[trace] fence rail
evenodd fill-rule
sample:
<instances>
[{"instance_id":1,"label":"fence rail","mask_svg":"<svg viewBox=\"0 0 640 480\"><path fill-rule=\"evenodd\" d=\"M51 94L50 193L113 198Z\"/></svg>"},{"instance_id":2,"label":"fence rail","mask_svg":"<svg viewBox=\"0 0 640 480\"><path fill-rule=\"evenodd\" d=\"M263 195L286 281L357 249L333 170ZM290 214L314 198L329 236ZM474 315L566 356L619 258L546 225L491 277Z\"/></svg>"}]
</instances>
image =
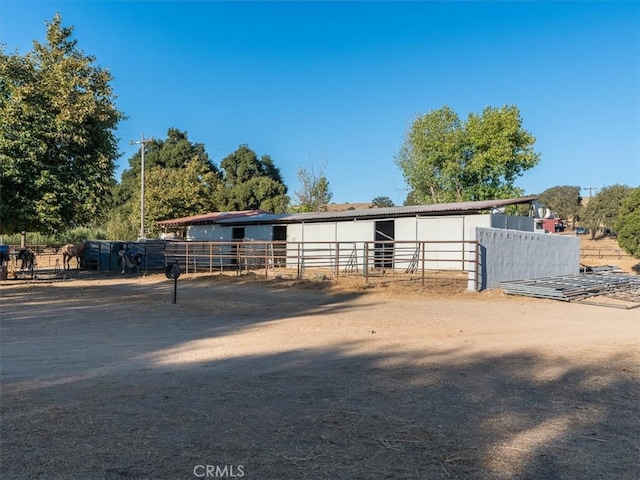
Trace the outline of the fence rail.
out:
<instances>
[{"instance_id":1,"label":"fence rail","mask_svg":"<svg viewBox=\"0 0 640 480\"><path fill-rule=\"evenodd\" d=\"M580 254L581 258L594 257L602 259L603 258L614 257L618 259L627 258L631 259L633 257L625 252L621 249L610 248L590 247L584 247L580 249Z\"/></svg>"},{"instance_id":2,"label":"fence rail","mask_svg":"<svg viewBox=\"0 0 640 480\"><path fill-rule=\"evenodd\" d=\"M423 285L428 272L445 271L473 274L477 283L479 272L479 249L476 241L397 241L321 242L252 241L218 242L183 241L121 242L91 240L84 256L83 268L92 270L113 271L122 268L118 251L130 249L142 254L139 271L144 272L164 270L167 265L178 264L185 274L197 273L234 272L239 275L248 272L262 272L265 277L287 274L302 278L306 275L320 273L337 278L341 276L362 276L366 281L381 277L389 278L409 276L413 279L421 279ZM40 245L28 245L40 258L39 263L51 266L59 257L59 248ZM42 255L46 255L49 261L43 261ZM12 246L12 253L20 249Z\"/></svg>"},{"instance_id":3,"label":"fence rail","mask_svg":"<svg viewBox=\"0 0 640 480\"><path fill-rule=\"evenodd\" d=\"M478 247L476 241L392 241L338 242L266 242L254 241L232 242L184 242L168 241L165 247L165 260L167 265L177 263L185 274L201 272L234 271L240 274L246 271L263 271L265 278L287 270L293 271L298 278L302 278L306 272L326 272L336 278L345 275L361 275L367 280L371 278L396 275L420 275L423 282L427 272L444 270L478 274Z\"/></svg>"}]
</instances>

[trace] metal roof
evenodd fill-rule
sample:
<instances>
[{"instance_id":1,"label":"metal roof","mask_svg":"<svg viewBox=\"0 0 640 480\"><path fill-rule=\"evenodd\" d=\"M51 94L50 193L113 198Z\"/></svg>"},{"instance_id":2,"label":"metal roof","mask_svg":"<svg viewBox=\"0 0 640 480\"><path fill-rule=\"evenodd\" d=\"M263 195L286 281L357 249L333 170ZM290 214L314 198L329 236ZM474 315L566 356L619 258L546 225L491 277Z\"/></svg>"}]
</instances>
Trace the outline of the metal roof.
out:
<instances>
[{"instance_id":1,"label":"metal roof","mask_svg":"<svg viewBox=\"0 0 640 480\"><path fill-rule=\"evenodd\" d=\"M156 223L162 227L172 228L181 227L192 225L198 225L219 223L223 220L228 219L239 218L248 219L254 216L268 213L260 210L245 210L243 211L221 212L212 212L199 215L160 221Z\"/></svg>"},{"instance_id":2,"label":"metal roof","mask_svg":"<svg viewBox=\"0 0 640 480\"><path fill-rule=\"evenodd\" d=\"M481 211L504 206L530 203L538 198L536 195L516 198L507 199L476 201L423 205L362 209L341 211L288 214L273 214L258 210L234 212L215 212L202 215L158 222L158 225L165 227L181 227L191 225L214 224L222 224L226 225L239 224L282 223L297 223L359 220L386 217L400 217L476 213Z\"/></svg>"}]
</instances>

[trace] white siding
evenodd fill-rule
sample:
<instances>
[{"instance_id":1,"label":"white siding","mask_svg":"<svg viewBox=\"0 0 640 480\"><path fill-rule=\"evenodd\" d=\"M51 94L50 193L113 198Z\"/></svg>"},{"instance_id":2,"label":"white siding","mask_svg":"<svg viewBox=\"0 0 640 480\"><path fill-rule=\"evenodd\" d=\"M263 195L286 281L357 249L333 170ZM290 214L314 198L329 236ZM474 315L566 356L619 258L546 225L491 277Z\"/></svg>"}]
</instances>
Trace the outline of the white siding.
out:
<instances>
[{"instance_id":1,"label":"white siding","mask_svg":"<svg viewBox=\"0 0 640 480\"><path fill-rule=\"evenodd\" d=\"M188 226L187 229L186 240L206 241L232 241L231 228L218 225L195 225L193 226Z\"/></svg>"},{"instance_id":2,"label":"white siding","mask_svg":"<svg viewBox=\"0 0 640 480\"><path fill-rule=\"evenodd\" d=\"M417 232L416 217L408 217L406 218L399 218L395 219L395 240L399 241L416 240L417 238Z\"/></svg>"},{"instance_id":3,"label":"white siding","mask_svg":"<svg viewBox=\"0 0 640 480\"><path fill-rule=\"evenodd\" d=\"M273 225L249 225L245 227L245 238L252 240L259 241L271 241L273 238Z\"/></svg>"},{"instance_id":4,"label":"white siding","mask_svg":"<svg viewBox=\"0 0 640 480\"><path fill-rule=\"evenodd\" d=\"M347 242L354 241L358 242L367 241L372 241L374 237L374 229L375 221L364 220L362 221L357 221L341 222L337 223L336 236L336 241Z\"/></svg>"}]
</instances>

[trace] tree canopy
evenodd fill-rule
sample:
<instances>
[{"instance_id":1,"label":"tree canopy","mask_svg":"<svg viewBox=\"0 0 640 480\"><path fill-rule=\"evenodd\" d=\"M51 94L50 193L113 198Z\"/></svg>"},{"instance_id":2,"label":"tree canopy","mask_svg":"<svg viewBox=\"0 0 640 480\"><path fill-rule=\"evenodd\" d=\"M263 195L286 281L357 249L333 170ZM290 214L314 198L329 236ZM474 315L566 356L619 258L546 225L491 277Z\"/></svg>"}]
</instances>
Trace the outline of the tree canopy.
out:
<instances>
[{"instance_id":1,"label":"tree canopy","mask_svg":"<svg viewBox=\"0 0 640 480\"><path fill-rule=\"evenodd\" d=\"M0 187L2 198L0 205L0 232L7 233L26 231L53 233L73 226L91 224L108 205L110 190L114 182L115 161L118 157L117 140L114 134L118 124L125 116L116 109L110 73L95 64L95 57L83 54L72 37L74 27L63 27L61 17L57 14L47 26L45 44L34 41L33 50L25 55L6 53L4 48L0 48Z\"/></svg>"},{"instance_id":2,"label":"tree canopy","mask_svg":"<svg viewBox=\"0 0 640 480\"><path fill-rule=\"evenodd\" d=\"M308 168L300 168L296 174L300 183L300 187L295 193L297 200L297 204L292 210L303 213L308 212L317 212L330 202L332 195L330 189L329 182L324 174L325 164L316 165L312 162Z\"/></svg>"},{"instance_id":3,"label":"tree canopy","mask_svg":"<svg viewBox=\"0 0 640 480\"><path fill-rule=\"evenodd\" d=\"M640 259L640 187L632 189L623 197L618 215L614 224L617 235L619 246L632 256Z\"/></svg>"},{"instance_id":4,"label":"tree canopy","mask_svg":"<svg viewBox=\"0 0 640 480\"><path fill-rule=\"evenodd\" d=\"M222 186L221 174L215 164L210 160L203 144L190 142L187 132L169 127L166 140L154 139L145 144L145 232L157 232L156 222L162 220L200 214L218 210L219 206L218 196ZM122 173L122 182L114 188L114 206L108 228L109 233L129 236L136 231L134 226L140 224L141 164L141 151L139 147L129 160L129 168ZM129 239L124 236L114 238Z\"/></svg>"},{"instance_id":5,"label":"tree canopy","mask_svg":"<svg viewBox=\"0 0 640 480\"><path fill-rule=\"evenodd\" d=\"M513 197L524 193L513 184L522 173L538 164L540 155L532 149L536 138L523 128L519 110L514 106L505 106L500 108L486 107L480 115L471 112L466 121L461 121L456 113L446 105L417 118L408 131L403 145L396 158L396 164L402 169L405 179L411 188L411 202L428 204L445 202L483 200Z\"/></svg>"},{"instance_id":6,"label":"tree canopy","mask_svg":"<svg viewBox=\"0 0 640 480\"><path fill-rule=\"evenodd\" d=\"M579 186L556 186L548 189L540 194L538 200L546 207L561 218L567 220L573 220L577 218L581 208L582 199Z\"/></svg>"},{"instance_id":7,"label":"tree canopy","mask_svg":"<svg viewBox=\"0 0 640 480\"><path fill-rule=\"evenodd\" d=\"M630 192L631 188L625 185L616 184L602 188L595 197L590 198L582 213L581 222L588 227L591 233L591 238L595 238L598 229L614 229L616 220L618 217L624 197Z\"/></svg>"},{"instance_id":8,"label":"tree canopy","mask_svg":"<svg viewBox=\"0 0 640 480\"><path fill-rule=\"evenodd\" d=\"M385 196L378 196L373 199L371 203L373 207L381 208L386 207L393 207L394 203L389 197Z\"/></svg>"},{"instance_id":9,"label":"tree canopy","mask_svg":"<svg viewBox=\"0 0 640 480\"><path fill-rule=\"evenodd\" d=\"M282 179L281 173L267 154L258 159L257 154L246 145L240 145L238 149L223 159L220 164L223 171L224 189L219 196L220 210L226 211L258 209L274 213L284 213L287 209L289 202L287 194L287 188Z\"/></svg>"}]
</instances>

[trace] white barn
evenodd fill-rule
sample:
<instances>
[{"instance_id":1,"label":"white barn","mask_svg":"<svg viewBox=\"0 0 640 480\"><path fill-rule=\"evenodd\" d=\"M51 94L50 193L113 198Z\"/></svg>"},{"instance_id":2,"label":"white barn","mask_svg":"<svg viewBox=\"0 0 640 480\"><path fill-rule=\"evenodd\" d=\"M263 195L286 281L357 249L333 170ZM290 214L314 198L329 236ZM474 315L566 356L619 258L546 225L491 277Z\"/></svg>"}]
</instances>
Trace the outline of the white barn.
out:
<instances>
[{"instance_id":1,"label":"white barn","mask_svg":"<svg viewBox=\"0 0 640 480\"><path fill-rule=\"evenodd\" d=\"M510 199L382 208L297 214L271 214L259 211L221 212L158 222L165 229L183 228L185 240L215 242L248 241L286 242L289 261L301 261L308 267L319 261L313 252L328 247L337 249L332 255L339 264L353 262L361 268L367 265L367 248L375 248L376 264L397 269L408 269L425 242L430 250L427 269L475 271L469 288L478 289L494 287L500 281L521 278L534 278L528 272L539 272L545 276L577 273L579 269L579 242L568 236L562 237L536 232L535 217L539 209L534 196ZM506 206L528 204L530 216L510 216L503 213ZM393 257L393 265L387 263L384 258ZM494 235L500 232L513 232L509 235Z\"/></svg>"}]
</instances>

